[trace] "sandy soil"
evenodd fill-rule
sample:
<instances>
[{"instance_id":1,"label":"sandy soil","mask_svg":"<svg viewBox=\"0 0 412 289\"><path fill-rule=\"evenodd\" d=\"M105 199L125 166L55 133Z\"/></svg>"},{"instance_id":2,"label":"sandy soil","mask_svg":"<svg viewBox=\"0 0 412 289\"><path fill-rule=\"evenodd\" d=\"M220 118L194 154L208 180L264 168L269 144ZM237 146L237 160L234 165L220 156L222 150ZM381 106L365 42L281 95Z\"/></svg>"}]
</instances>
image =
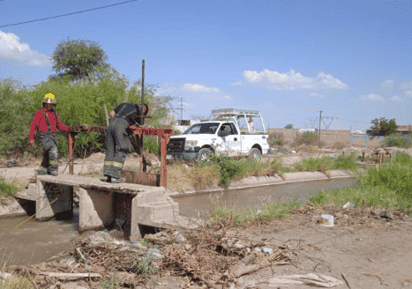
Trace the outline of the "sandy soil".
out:
<instances>
[{"instance_id":1,"label":"sandy soil","mask_svg":"<svg viewBox=\"0 0 412 289\"><path fill-rule=\"evenodd\" d=\"M296 274L321 273L344 281L341 274L344 274L349 283L350 288L397 288L412 287L412 230L412 219L401 212L393 212L393 219L381 218L381 211L374 211L378 215L373 215L370 210L346 210L339 208L331 208L320 211L307 208L296 212L285 220L247 230L257 238L270 240L289 246L292 259L292 265L288 265L265 270L243 278L245 284L251 281L269 280L274 275L278 276ZM325 227L316 222L322 213L329 213L336 217L335 227ZM314 287L300 285L295 288L312 288ZM349 288L345 285L339 288ZM263 286L260 288L274 288Z\"/></svg>"}]
</instances>

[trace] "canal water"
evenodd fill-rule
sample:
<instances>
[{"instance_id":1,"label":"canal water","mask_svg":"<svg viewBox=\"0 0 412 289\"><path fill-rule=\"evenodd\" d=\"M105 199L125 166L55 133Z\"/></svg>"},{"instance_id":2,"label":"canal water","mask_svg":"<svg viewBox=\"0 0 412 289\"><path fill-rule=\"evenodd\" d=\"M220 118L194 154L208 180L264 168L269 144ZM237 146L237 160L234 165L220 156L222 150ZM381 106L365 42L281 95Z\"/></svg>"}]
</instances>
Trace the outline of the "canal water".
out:
<instances>
[{"instance_id":1,"label":"canal water","mask_svg":"<svg viewBox=\"0 0 412 289\"><path fill-rule=\"evenodd\" d=\"M196 218L200 215L202 218L206 217L210 210L212 201L218 199L221 205L225 205L229 208L240 209L250 207L260 207L264 201L285 201L295 197L305 202L311 196L323 190L342 189L358 185L356 179L352 178L346 178L344 179L334 179L286 184L271 186L266 186L237 190L228 190L223 192L213 193L208 193L193 195L179 195L173 198L179 204L180 214L190 217Z\"/></svg>"},{"instance_id":2,"label":"canal water","mask_svg":"<svg viewBox=\"0 0 412 289\"><path fill-rule=\"evenodd\" d=\"M10 218L4 218L0 219L0 268L6 263L7 266L12 265L22 265L33 264L43 262L56 255L66 250L68 251L72 249L71 242L74 238L81 236L78 232L78 208L74 208L74 217L70 220L61 221L53 220L42 222L37 221L33 218L25 222L30 216Z\"/></svg>"},{"instance_id":3,"label":"canal water","mask_svg":"<svg viewBox=\"0 0 412 289\"><path fill-rule=\"evenodd\" d=\"M80 235L78 232L78 208L74 208L74 215L72 219L63 221L53 220L42 222L37 221L33 218L25 222L29 216L13 218L0 219L0 268L4 265L23 265L39 263L46 261L62 252L73 251L72 244L72 240L78 237L90 236L91 232L86 232ZM211 207L211 199L218 196L221 203L234 208L257 207L261 205L263 201L270 200L274 201L278 200L282 201L290 198L297 197L303 200L307 199L312 195L322 190L336 189L340 189L356 185L356 179L333 179L319 181L305 182L290 184L252 188L239 190L230 190L219 193L211 193L192 195L181 197L175 197L174 200L179 203L180 213L189 217L198 217L199 212L202 217L207 217L207 214Z\"/></svg>"}]
</instances>

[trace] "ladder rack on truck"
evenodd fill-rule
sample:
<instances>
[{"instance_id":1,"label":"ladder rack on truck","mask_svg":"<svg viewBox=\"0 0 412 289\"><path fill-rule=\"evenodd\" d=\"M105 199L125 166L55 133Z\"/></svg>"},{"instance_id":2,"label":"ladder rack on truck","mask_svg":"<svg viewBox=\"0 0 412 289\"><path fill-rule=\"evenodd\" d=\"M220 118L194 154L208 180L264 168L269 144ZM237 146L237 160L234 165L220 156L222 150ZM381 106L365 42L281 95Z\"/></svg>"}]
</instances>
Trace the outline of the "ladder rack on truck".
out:
<instances>
[{"instance_id":1,"label":"ladder rack on truck","mask_svg":"<svg viewBox=\"0 0 412 289\"><path fill-rule=\"evenodd\" d=\"M243 109L228 108L224 109L218 109L212 110L210 120L234 120L238 123L239 119L244 118L245 122L247 126L247 131L248 133L252 133L252 129L249 124L248 119L248 118L257 117L259 118L263 129L261 130L255 130L253 131L254 133L259 132L266 132L266 129L263 120L263 118L258 110L248 109Z\"/></svg>"}]
</instances>

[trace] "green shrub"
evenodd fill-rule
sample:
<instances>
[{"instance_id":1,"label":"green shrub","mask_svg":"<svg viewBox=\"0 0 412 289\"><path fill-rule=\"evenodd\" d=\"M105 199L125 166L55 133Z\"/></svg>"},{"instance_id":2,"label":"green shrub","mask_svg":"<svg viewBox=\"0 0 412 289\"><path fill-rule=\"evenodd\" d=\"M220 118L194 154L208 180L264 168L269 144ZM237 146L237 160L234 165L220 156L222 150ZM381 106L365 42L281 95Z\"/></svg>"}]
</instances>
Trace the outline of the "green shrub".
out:
<instances>
[{"instance_id":1,"label":"green shrub","mask_svg":"<svg viewBox=\"0 0 412 289\"><path fill-rule=\"evenodd\" d=\"M296 139L296 144L299 145L305 144L306 145L311 145L316 144L317 140L317 136L315 132L310 131L306 131L299 134Z\"/></svg>"},{"instance_id":2,"label":"green shrub","mask_svg":"<svg viewBox=\"0 0 412 289\"><path fill-rule=\"evenodd\" d=\"M357 157L355 153L351 153L350 155L346 155L346 156L341 155L337 156L334 160L333 169L342 170L353 170L358 168L357 159Z\"/></svg>"},{"instance_id":3,"label":"green shrub","mask_svg":"<svg viewBox=\"0 0 412 289\"><path fill-rule=\"evenodd\" d=\"M218 155L214 153L207 157L208 161L204 163L206 165L213 164L218 166L219 170L220 178L220 183L224 185L225 189L229 186L236 174L242 175L244 170L246 169L241 163L229 157L222 153Z\"/></svg>"},{"instance_id":4,"label":"green shrub","mask_svg":"<svg viewBox=\"0 0 412 289\"><path fill-rule=\"evenodd\" d=\"M407 148L412 147L412 135L407 135L400 133L395 133L385 138L384 141L385 146L392 147L396 147Z\"/></svg>"}]
</instances>

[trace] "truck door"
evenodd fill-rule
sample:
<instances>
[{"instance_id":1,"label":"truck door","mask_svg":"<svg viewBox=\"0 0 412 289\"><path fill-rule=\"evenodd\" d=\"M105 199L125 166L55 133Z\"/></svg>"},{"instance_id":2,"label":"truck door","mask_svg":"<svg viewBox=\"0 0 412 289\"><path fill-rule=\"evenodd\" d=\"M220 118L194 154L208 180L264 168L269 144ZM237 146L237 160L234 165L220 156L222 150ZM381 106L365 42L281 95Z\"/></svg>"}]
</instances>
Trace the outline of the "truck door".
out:
<instances>
[{"instance_id":1,"label":"truck door","mask_svg":"<svg viewBox=\"0 0 412 289\"><path fill-rule=\"evenodd\" d=\"M223 150L230 156L233 156L240 155L242 147L241 148L241 143L240 136L237 130L235 125L232 123L223 123L220 129L221 135L224 134L224 136L220 136L222 143Z\"/></svg>"}]
</instances>

